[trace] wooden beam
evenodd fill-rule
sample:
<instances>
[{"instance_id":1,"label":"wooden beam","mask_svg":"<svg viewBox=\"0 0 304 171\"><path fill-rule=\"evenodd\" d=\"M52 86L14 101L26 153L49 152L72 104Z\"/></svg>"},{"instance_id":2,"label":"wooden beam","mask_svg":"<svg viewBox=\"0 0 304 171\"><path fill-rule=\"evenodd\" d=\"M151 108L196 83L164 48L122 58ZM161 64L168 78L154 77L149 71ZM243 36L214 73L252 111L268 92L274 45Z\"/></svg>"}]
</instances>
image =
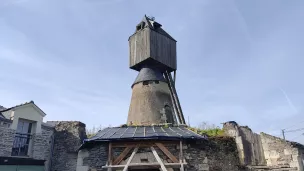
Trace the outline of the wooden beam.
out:
<instances>
[{"instance_id":1,"label":"wooden beam","mask_svg":"<svg viewBox=\"0 0 304 171\"><path fill-rule=\"evenodd\" d=\"M162 171L167 171L166 166L165 168L164 164L158 155L154 148L155 147L150 147L152 151L152 152L154 155L158 163L160 164L161 168Z\"/></svg>"},{"instance_id":2,"label":"wooden beam","mask_svg":"<svg viewBox=\"0 0 304 171\"><path fill-rule=\"evenodd\" d=\"M155 143L160 150L161 148L161 150L172 162L177 163L179 162L175 156L161 143Z\"/></svg>"},{"instance_id":3,"label":"wooden beam","mask_svg":"<svg viewBox=\"0 0 304 171\"><path fill-rule=\"evenodd\" d=\"M133 147L126 147L122 153L114 160L113 165L117 165L122 161L132 148Z\"/></svg>"},{"instance_id":4,"label":"wooden beam","mask_svg":"<svg viewBox=\"0 0 304 171\"><path fill-rule=\"evenodd\" d=\"M171 83L171 87L173 91L173 96L174 96L177 103L177 108L179 112L180 118L181 116L182 124L185 124L185 121L181 106L179 100L174 84L174 82L172 85L173 80L171 74L167 71L165 72L167 73L169 80L170 85Z\"/></svg>"},{"instance_id":5,"label":"wooden beam","mask_svg":"<svg viewBox=\"0 0 304 171\"><path fill-rule=\"evenodd\" d=\"M128 169L129 164L130 164L134 156L137 152L138 151L138 147L136 147L133 151L130 157L129 158L129 159L126 164L123 170L123 171L127 171Z\"/></svg>"},{"instance_id":6,"label":"wooden beam","mask_svg":"<svg viewBox=\"0 0 304 171\"><path fill-rule=\"evenodd\" d=\"M108 154L108 165L112 165L112 144L110 141L109 145ZM112 171L112 169L110 168L108 168L108 171Z\"/></svg>"},{"instance_id":7,"label":"wooden beam","mask_svg":"<svg viewBox=\"0 0 304 171\"><path fill-rule=\"evenodd\" d=\"M183 161L183 145L181 140L180 142L180 155L179 160L181 164ZM180 171L184 171L184 165L181 165L180 170Z\"/></svg>"},{"instance_id":8,"label":"wooden beam","mask_svg":"<svg viewBox=\"0 0 304 171\"><path fill-rule=\"evenodd\" d=\"M174 70L174 87L176 83L176 70Z\"/></svg>"},{"instance_id":9,"label":"wooden beam","mask_svg":"<svg viewBox=\"0 0 304 171\"><path fill-rule=\"evenodd\" d=\"M156 167L160 168L160 164L158 163L130 163L128 168L141 167L147 167L151 166L152 167ZM181 165L185 165L188 163L164 163L164 166L171 168L180 168ZM126 166L124 165L113 165L111 166L102 166L102 168L115 168L120 169L118 168L123 168Z\"/></svg>"},{"instance_id":10,"label":"wooden beam","mask_svg":"<svg viewBox=\"0 0 304 171\"><path fill-rule=\"evenodd\" d=\"M153 145L155 146L155 142L160 143L167 145L177 145L180 143L177 141L168 141L170 142L166 141L139 141L140 142L136 141L138 142L127 142L119 143L115 142L117 143L112 143L112 147L135 147L139 144L140 144L139 147L149 147Z\"/></svg>"},{"instance_id":11,"label":"wooden beam","mask_svg":"<svg viewBox=\"0 0 304 171\"><path fill-rule=\"evenodd\" d=\"M170 94L172 102L173 107L175 114L176 115L178 120L180 124L183 124L182 118L179 112L176 100L174 94L173 88L172 87L172 83L170 81L168 74L171 74L166 71L164 74L165 77L168 82L168 86L170 91Z\"/></svg>"}]
</instances>

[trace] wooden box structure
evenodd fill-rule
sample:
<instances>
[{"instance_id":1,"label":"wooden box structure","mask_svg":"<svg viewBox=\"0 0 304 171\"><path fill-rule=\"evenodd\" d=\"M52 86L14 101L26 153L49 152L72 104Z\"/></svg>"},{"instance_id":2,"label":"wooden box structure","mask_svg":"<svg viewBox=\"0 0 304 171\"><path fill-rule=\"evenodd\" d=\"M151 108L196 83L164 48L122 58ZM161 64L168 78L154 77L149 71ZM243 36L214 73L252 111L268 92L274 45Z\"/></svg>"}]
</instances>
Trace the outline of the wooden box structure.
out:
<instances>
[{"instance_id":1,"label":"wooden box structure","mask_svg":"<svg viewBox=\"0 0 304 171\"><path fill-rule=\"evenodd\" d=\"M136 169L146 170L155 169L163 171L168 171L174 168L183 171L186 164L187 166L183 153L183 142L190 140L203 140L207 138L191 131L184 126L175 127L153 126L129 126L127 127L120 127L106 128L93 137L84 141L84 143L80 149L85 148L89 145L97 145L101 143L108 143L108 158L107 163L103 168L109 171L114 170L122 170L124 171ZM147 159L138 157L137 153L143 148L148 149L148 151L140 152L140 154L145 154L150 153L155 160L138 160L139 159ZM173 155L167 147L172 145L179 148L178 155ZM114 156L114 152L116 148L123 148L118 156ZM164 154L162 159L160 152Z\"/></svg>"},{"instance_id":2,"label":"wooden box structure","mask_svg":"<svg viewBox=\"0 0 304 171\"><path fill-rule=\"evenodd\" d=\"M129 68L139 71L144 66L153 66L159 69L163 72L166 71L170 72L175 71L177 67L176 52L176 41L167 33L162 29L160 24L149 18L145 16L143 20L137 25L135 33L129 37L129 47L130 55Z\"/></svg>"}]
</instances>

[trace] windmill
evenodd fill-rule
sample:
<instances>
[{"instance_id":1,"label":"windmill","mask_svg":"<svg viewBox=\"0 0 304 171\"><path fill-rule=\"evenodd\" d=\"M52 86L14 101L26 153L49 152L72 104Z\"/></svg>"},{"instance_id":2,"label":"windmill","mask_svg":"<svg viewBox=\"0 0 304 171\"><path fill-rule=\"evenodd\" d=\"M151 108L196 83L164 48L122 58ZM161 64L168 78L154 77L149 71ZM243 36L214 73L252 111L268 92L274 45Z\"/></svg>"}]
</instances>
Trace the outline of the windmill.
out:
<instances>
[{"instance_id":1,"label":"windmill","mask_svg":"<svg viewBox=\"0 0 304 171\"><path fill-rule=\"evenodd\" d=\"M175 87L176 71L177 67L176 48L176 40L165 31L160 23L156 22L154 17L150 17L144 16L143 20L136 26L135 33L129 37L129 66L130 68L139 72L132 86L132 96L129 110L127 123L130 124L142 125L161 124L165 123L172 124L185 124L185 121L182 110ZM174 72L174 78L173 80L171 73Z\"/></svg>"}]
</instances>

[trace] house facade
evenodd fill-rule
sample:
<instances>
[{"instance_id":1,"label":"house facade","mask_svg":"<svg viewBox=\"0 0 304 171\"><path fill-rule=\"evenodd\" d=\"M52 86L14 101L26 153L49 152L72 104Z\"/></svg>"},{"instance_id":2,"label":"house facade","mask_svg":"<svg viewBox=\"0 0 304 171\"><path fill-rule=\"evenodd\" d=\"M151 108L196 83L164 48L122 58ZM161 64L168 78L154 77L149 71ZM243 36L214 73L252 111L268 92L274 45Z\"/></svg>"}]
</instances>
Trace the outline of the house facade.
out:
<instances>
[{"instance_id":1,"label":"house facade","mask_svg":"<svg viewBox=\"0 0 304 171\"><path fill-rule=\"evenodd\" d=\"M85 125L79 122L51 122L47 123L43 122L43 118L47 115L32 101L20 105L9 108L5 108L1 106L0 111L0 170L7 171L46 171L55 170L51 168L55 168L62 165L58 160L53 158L53 156L60 156L66 159L61 161L69 162L66 160L72 160L76 168L77 148L74 151L74 157L70 155L71 151L61 150L65 146L61 143L67 143L62 136L62 135L69 139L69 132L75 132L78 127L82 127L82 131L83 139L85 138ZM69 140L75 142L69 147L79 146L82 140L76 135L71 137L76 137ZM55 136L57 136L58 141L55 141ZM73 129L69 127L74 126Z\"/></svg>"}]
</instances>

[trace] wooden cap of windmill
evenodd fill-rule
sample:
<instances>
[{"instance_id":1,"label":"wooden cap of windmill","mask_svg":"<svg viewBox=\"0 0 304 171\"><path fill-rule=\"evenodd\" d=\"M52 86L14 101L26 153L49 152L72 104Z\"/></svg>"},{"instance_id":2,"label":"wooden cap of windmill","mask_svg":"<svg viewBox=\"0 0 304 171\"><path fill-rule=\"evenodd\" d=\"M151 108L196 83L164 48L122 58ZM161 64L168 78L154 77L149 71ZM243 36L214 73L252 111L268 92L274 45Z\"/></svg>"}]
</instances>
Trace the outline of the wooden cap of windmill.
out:
<instances>
[{"instance_id":1,"label":"wooden cap of windmill","mask_svg":"<svg viewBox=\"0 0 304 171\"><path fill-rule=\"evenodd\" d=\"M176 40L169 35L166 31L162 29L162 25L154 20L154 18L150 18L145 15L143 19L136 27L135 33L129 37L129 46L130 56L129 67L139 72L143 67L147 66L151 67L156 68L161 72L165 72L166 71L171 72L177 70L176 51Z\"/></svg>"}]
</instances>

